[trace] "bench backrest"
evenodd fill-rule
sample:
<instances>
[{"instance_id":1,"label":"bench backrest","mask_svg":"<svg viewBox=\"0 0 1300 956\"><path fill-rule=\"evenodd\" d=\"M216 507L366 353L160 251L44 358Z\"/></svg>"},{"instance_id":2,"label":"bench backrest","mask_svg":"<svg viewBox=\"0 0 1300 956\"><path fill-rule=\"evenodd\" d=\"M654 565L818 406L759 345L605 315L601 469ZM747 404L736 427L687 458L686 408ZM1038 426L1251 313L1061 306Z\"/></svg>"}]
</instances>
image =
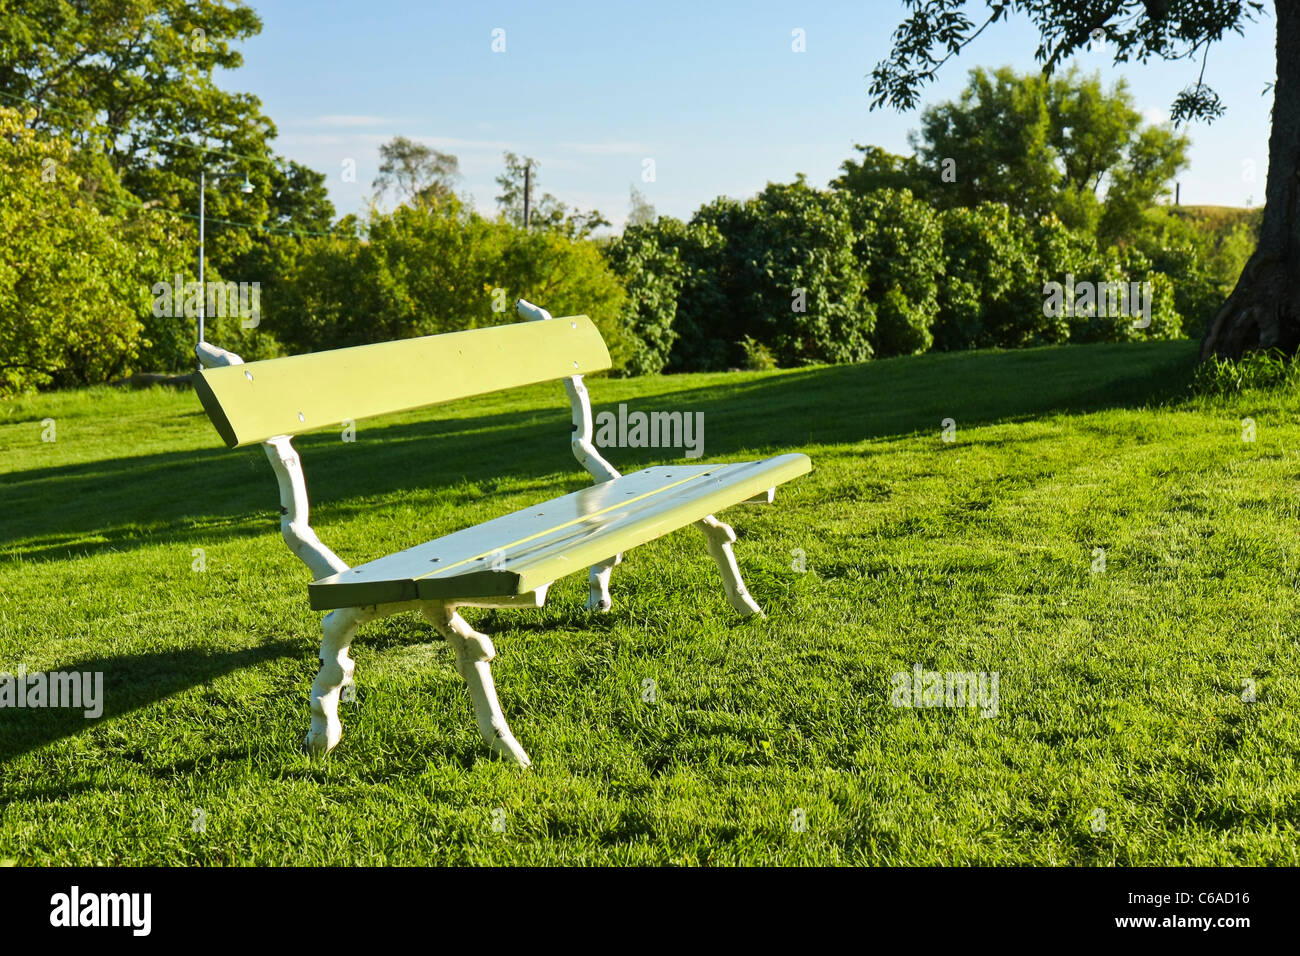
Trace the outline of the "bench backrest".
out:
<instances>
[{"instance_id":1,"label":"bench backrest","mask_svg":"<svg viewBox=\"0 0 1300 956\"><path fill-rule=\"evenodd\" d=\"M195 388L207 413L229 447L237 447L371 417L531 384L609 369L610 357L598 330L587 316L580 315L489 327L207 369L195 374Z\"/></svg>"}]
</instances>

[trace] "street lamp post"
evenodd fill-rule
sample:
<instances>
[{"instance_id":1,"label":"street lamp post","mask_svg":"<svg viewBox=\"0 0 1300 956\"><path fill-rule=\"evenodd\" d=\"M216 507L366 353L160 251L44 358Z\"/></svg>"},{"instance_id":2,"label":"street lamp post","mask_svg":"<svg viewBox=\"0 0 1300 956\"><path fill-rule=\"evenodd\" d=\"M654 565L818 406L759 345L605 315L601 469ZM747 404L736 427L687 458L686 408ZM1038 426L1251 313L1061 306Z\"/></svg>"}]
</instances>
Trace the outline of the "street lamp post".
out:
<instances>
[{"instance_id":1,"label":"street lamp post","mask_svg":"<svg viewBox=\"0 0 1300 956\"><path fill-rule=\"evenodd\" d=\"M198 277L200 288L200 301L197 322L197 344L202 345L205 339L205 327L207 292L205 282L205 209L206 171L201 167L200 172L199 197ZM246 172L240 191L245 194L252 193L254 189ZM203 367L199 362L199 370L202 371ZM219 180L226 177L217 177Z\"/></svg>"},{"instance_id":2,"label":"street lamp post","mask_svg":"<svg viewBox=\"0 0 1300 956\"><path fill-rule=\"evenodd\" d=\"M199 201L199 238L198 242L199 264L198 274L200 289L200 302L197 329L197 344L202 346L205 336L206 286L204 279L204 269L205 257L204 252L205 220L205 171L201 167L200 176ZM201 361L198 369L203 370Z\"/></svg>"}]
</instances>

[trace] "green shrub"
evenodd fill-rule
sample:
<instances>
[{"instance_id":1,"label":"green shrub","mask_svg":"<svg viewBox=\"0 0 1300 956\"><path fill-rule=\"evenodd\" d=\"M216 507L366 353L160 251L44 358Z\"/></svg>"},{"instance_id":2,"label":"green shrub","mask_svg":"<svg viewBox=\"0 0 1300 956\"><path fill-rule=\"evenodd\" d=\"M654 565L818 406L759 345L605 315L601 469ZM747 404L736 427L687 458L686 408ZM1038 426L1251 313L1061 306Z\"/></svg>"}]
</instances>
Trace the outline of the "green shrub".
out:
<instances>
[{"instance_id":1,"label":"green shrub","mask_svg":"<svg viewBox=\"0 0 1300 956\"><path fill-rule=\"evenodd\" d=\"M282 340L294 352L335 348L517 321L513 302L521 296L548 309L554 315L586 313L601 330L617 368L628 359L622 315L625 292L594 242L570 239L555 230L524 231L501 220L487 220L452 201L401 206L390 214L372 214L361 240L332 236L305 241L268 317Z\"/></svg>"},{"instance_id":2,"label":"green shrub","mask_svg":"<svg viewBox=\"0 0 1300 956\"><path fill-rule=\"evenodd\" d=\"M875 323L874 346L876 354L882 357L910 354L917 354L927 351L932 342L929 330L933 314L932 309L925 303L913 303L901 290L900 286L892 286L875 307Z\"/></svg>"},{"instance_id":3,"label":"green shrub","mask_svg":"<svg viewBox=\"0 0 1300 956\"><path fill-rule=\"evenodd\" d=\"M1057 314L1048 314L1045 305L1046 284L1050 282L1066 283L1068 277L1087 278L1095 271L1099 258L1096 241L1091 235L1072 230L1054 215L1046 215L1032 225L1033 253L1038 269L1034 292L1036 307L1023 309L1007 315L998 335L998 344L1007 347L1063 343L1071 337L1068 311L1062 310Z\"/></svg>"},{"instance_id":4,"label":"green shrub","mask_svg":"<svg viewBox=\"0 0 1300 956\"><path fill-rule=\"evenodd\" d=\"M1041 325L1042 281L1031 235L1024 222L1002 204L986 203L974 208L957 207L944 211L940 217L945 257L945 275L940 286L934 332L935 348L951 350L1002 345L1022 339L1027 317L1036 313L1029 325L1029 335L1050 338L1053 330Z\"/></svg>"},{"instance_id":5,"label":"green shrub","mask_svg":"<svg viewBox=\"0 0 1300 956\"><path fill-rule=\"evenodd\" d=\"M1081 275L1075 276L1076 288L1082 282L1091 282L1097 291L1091 304L1080 307L1078 297L1068 318L1070 342L1110 342L1176 338L1182 335L1182 321L1175 304L1173 284L1168 276L1151 271L1149 263L1139 250L1131 247L1121 249L1113 247L1104 251ZM1127 309L1121 295L1119 310L1103 291L1110 282L1128 293Z\"/></svg>"},{"instance_id":6,"label":"green shrub","mask_svg":"<svg viewBox=\"0 0 1300 956\"><path fill-rule=\"evenodd\" d=\"M656 374L666 366L678 333L674 328L685 271L681 252L674 240L680 233L681 222L665 217L654 223L629 226L622 235L604 247L603 251L627 293L622 315L623 328L629 354L624 370L631 375Z\"/></svg>"},{"instance_id":7,"label":"green shrub","mask_svg":"<svg viewBox=\"0 0 1300 956\"><path fill-rule=\"evenodd\" d=\"M846 198L808 187L802 180L791 184L769 184L759 195L744 203L724 198L702 207L689 224L683 258L685 273L676 324L680 337L673 351L674 369L716 369L736 366L745 362L744 337L765 345L780 366L793 366L822 362L853 362L870 358L874 311L865 300L865 277L854 252L855 235Z\"/></svg>"},{"instance_id":8,"label":"green shrub","mask_svg":"<svg viewBox=\"0 0 1300 956\"><path fill-rule=\"evenodd\" d=\"M740 343L745 355L744 369L752 371L767 371L777 368L777 363L771 352L766 346L746 335Z\"/></svg>"},{"instance_id":9,"label":"green shrub","mask_svg":"<svg viewBox=\"0 0 1300 956\"><path fill-rule=\"evenodd\" d=\"M1158 207L1146 211L1142 227L1133 237L1133 245L1150 263L1151 269L1172 278L1175 307L1184 320L1185 330L1188 335L1199 337L1230 290L1224 290L1224 282L1213 273L1213 238L1187 218L1167 208ZM1228 281L1234 283L1240 272L1238 268Z\"/></svg>"},{"instance_id":10,"label":"green shrub","mask_svg":"<svg viewBox=\"0 0 1300 956\"><path fill-rule=\"evenodd\" d=\"M143 321L151 314L151 284L180 270L188 257L181 240L186 234L158 214L115 205L107 214L94 207L74 168L72 146L65 140L41 137L26 127L21 113L0 107L0 298L0 396L46 385L66 386L101 382L134 372L142 349L150 346L142 337ZM113 196L121 190L116 183L104 182L100 187Z\"/></svg>"},{"instance_id":11,"label":"green shrub","mask_svg":"<svg viewBox=\"0 0 1300 956\"><path fill-rule=\"evenodd\" d=\"M867 300L875 306L876 318L871 341L876 356L920 353L929 349L933 341L932 328L938 309L938 283L944 272L943 236L938 214L931 205L914 197L909 190L881 189L863 196L849 196L850 219L855 233L854 252L867 281Z\"/></svg>"}]
</instances>

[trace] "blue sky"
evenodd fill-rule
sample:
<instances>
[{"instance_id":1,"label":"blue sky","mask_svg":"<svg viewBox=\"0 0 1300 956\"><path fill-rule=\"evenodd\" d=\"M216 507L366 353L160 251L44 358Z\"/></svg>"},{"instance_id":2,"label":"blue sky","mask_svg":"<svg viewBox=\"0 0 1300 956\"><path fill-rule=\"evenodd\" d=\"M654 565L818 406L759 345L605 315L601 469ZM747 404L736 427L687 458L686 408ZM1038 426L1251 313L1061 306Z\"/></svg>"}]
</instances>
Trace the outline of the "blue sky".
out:
<instances>
[{"instance_id":1,"label":"blue sky","mask_svg":"<svg viewBox=\"0 0 1300 956\"><path fill-rule=\"evenodd\" d=\"M480 210L491 212L504 149L537 158L542 188L571 205L599 209L620 227L627 213L629 186L639 188L660 212L684 218L715 195L749 196L771 181L790 181L799 171L823 186L860 141L904 153L918 114L868 109L867 74L888 51L890 34L904 12L898 0L846 3L706 2L422 3L374 0L325 3L302 0L249 0L263 19L263 33L244 44L244 67L219 77L225 87L257 94L278 128L277 151L323 172L340 214L364 209L378 162L378 144L404 134L460 157L462 186ZM1217 123L1192 125L1191 167L1180 177L1183 203L1262 204L1271 98L1260 94L1275 72L1271 15L1212 50L1206 76L1229 110ZM1025 20L992 26L925 91L924 103L955 98L974 65L1033 69L1036 35ZM1200 64L1155 62L1114 67L1103 53L1089 53L1076 60L1086 71L1100 70L1106 83L1126 77L1139 109L1162 122L1177 91L1194 81ZM804 30L807 52L792 51L793 30ZM492 52L493 30L505 30L505 52ZM644 160L654 160L654 182L643 182ZM356 162L355 182L344 181L345 161Z\"/></svg>"}]
</instances>

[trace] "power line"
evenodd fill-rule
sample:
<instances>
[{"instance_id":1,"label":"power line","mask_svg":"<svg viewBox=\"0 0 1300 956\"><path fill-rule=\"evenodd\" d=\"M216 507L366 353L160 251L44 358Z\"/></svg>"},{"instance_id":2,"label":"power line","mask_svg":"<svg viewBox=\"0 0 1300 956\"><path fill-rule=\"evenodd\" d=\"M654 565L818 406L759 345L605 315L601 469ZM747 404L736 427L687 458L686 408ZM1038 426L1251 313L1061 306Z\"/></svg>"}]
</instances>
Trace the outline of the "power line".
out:
<instances>
[{"instance_id":1,"label":"power line","mask_svg":"<svg viewBox=\"0 0 1300 956\"><path fill-rule=\"evenodd\" d=\"M295 230L282 227L220 219L204 215L204 221L208 223L219 223L224 225L271 233L275 233L300 237L304 236L344 238L355 238L342 233L305 230ZM107 201L148 212L154 210L197 221L199 216L162 206L153 206L143 202L133 202L106 195L99 197Z\"/></svg>"}]
</instances>

